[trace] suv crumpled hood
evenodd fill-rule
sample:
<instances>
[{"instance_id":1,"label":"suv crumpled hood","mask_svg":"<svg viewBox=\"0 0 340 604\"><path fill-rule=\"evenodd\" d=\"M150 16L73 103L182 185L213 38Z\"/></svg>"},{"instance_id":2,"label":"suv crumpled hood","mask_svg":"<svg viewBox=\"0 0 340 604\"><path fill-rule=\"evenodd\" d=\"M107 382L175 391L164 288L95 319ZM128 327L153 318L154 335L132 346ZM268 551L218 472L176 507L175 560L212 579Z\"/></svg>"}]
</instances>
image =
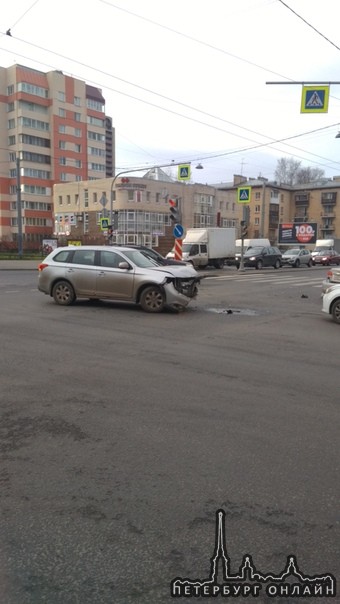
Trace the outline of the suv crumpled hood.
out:
<instances>
[{"instance_id":1,"label":"suv crumpled hood","mask_svg":"<svg viewBox=\"0 0 340 604\"><path fill-rule=\"evenodd\" d=\"M164 274L165 277L170 277L182 279L187 279L194 278L200 281L201 277L197 272L191 265L186 265L182 266L180 265L176 266L173 265L169 266L156 266L149 270Z\"/></svg>"}]
</instances>

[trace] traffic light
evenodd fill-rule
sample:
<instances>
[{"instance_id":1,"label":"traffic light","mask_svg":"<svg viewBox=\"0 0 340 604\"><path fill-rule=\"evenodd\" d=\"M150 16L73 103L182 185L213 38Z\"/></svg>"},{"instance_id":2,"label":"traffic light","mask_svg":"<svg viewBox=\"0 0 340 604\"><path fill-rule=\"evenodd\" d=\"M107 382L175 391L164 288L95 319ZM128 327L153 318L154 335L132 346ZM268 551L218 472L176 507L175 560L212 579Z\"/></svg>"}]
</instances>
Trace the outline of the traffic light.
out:
<instances>
[{"instance_id":1,"label":"traffic light","mask_svg":"<svg viewBox=\"0 0 340 604\"><path fill-rule=\"evenodd\" d=\"M245 238L247 236L248 232L248 227L245 220L241 220L240 224L241 226L241 238Z\"/></svg>"},{"instance_id":2,"label":"traffic light","mask_svg":"<svg viewBox=\"0 0 340 604\"><path fill-rule=\"evenodd\" d=\"M176 199L169 199L170 220L173 224L180 224L181 220L181 216L179 204L179 200L178 198Z\"/></svg>"}]
</instances>

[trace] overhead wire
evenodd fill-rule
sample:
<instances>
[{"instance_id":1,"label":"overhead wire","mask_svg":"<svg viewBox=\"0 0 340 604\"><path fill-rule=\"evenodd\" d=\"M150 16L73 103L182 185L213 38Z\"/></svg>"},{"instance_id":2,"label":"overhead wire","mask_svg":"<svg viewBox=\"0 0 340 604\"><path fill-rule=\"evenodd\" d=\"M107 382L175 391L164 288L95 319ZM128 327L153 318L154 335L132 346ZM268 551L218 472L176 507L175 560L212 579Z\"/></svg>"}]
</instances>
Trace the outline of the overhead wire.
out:
<instances>
[{"instance_id":1,"label":"overhead wire","mask_svg":"<svg viewBox=\"0 0 340 604\"><path fill-rule=\"evenodd\" d=\"M284 145L286 140L290 140L313 133L314 131L307 132L281 139L274 139L265 134L260 133L220 117L214 115L151 90L118 77L82 62L72 59L72 62L76 63L88 69L93 70L111 78L116 79L131 86L136 87L146 92L201 114L231 125L256 135L270 139L267 143L258 143L249 138L234 132L231 132L200 120L163 107L121 91L105 86L105 87L114 92L128 97L156 108L200 124L226 133L232 136L245 139L257 143L254 147L243 148L242 151L246 151L250 149L266 146L276 150L272 145L280 142ZM122 11L149 22L159 27L165 28L178 35L181 35L194 41L229 55L237 59L247 62L253 66L271 73L279 74L257 64L242 58L210 44L201 41L193 37L158 23L152 20L122 8L105 0L99 0L103 3ZM19 38L15 38L24 43L69 61L69 57ZM304 153L332 163L340 163L292 145L286 145L293 149L295 149ZM234 152L240 152L236 150L220 154L218 156L228 155ZM30 8L31 8L40 0L36 0ZM288 80L293 81L285 76L281 76ZM98 86L103 86L99 83L94 83ZM334 127L334 124L327 127L329 128Z\"/></svg>"},{"instance_id":2,"label":"overhead wire","mask_svg":"<svg viewBox=\"0 0 340 604\"><path fill-rule=\"evenodd\" d=\"M242 139L257 143L253 146L240 149L246 151L262 147L269 147L274 150L280 151L272 145L279 143L285 144L285 140L292 140L318 131L318 129L279 139L274 139L269 136L237 124L194 107L153 91L144 87L91 66L78 60L72 59L72 62L86 68L100 73L106 76L123 82L169 101L217 120L234 126L240 129L271 140L263 143L259 143L250 138L195 118L164 107L122 91L111 87L107 85L103 86L101 83L91 80L94 85L104 87L109 90L118 94L122 95L150 106L185 119L230 135ZM14 37L20 42L64 59L69 61L69 58L62 54L48 49L27 41L23 39ZM331 159L291 145L286 146L317 158L337 164L340 163ZM219 154L215 157L223 157L240 151L236 150ZM28 59L30 58L19 53L15 53L23 58ZM339 124L333 124L324 128L332 128ZM325 165L318 162L312 161L319 165ZM1 48L2 51L8 52L7 49ZM297 157L302 158L295 154L291 154ZM48 66L54 68L53 64Z\"/></svg>"},{"instance_id":3,"label":"overhead wire","mask_svg":"<svg viewBox=\"0 0 340 604\"><path fill-rule=\"evenodd\" d=\"M338 46L327 37L303 17L300 15L298 13L282 0L278 0L278 3L279 2L289 10L309 27L312 29L320 36L333 46L338 50L340 51L340 47Z\"/></svg>"}]
</instances>

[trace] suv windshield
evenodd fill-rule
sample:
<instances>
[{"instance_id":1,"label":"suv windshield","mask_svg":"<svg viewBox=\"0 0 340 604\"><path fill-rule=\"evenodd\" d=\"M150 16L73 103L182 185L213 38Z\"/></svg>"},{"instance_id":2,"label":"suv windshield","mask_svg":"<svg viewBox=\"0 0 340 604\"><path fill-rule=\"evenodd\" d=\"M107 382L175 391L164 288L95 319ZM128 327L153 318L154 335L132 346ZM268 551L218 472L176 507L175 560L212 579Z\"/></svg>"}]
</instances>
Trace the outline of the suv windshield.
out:
<instances>
[{"instance_id":1,"label":"suv windshield","mask_svg":"<svg viewBox=\"0 0 340 604\"><path fill-rule=\"evenodd\" d=\"M138 250L134 250L132 249L130 250L122 250L122 253L137 266L141 268L154 268L155 266L159 266L159 264L148 256L148 257Z\"/></svg>"},{"instance_id":2,"label":"suv windshield","mask_svg":"<svg viewBox=\"0 0 340 604\"><path fill-rule=\"evenodd\" d=\"M259 246L257 247L253 247L249 249L245 252L245 255L250 256L254 255L261 254L264 248Z\"/></svg>"},{"instance_id":3,"label":"suv windshield","mask_svg":"<svg viewBox=\"0 0 340 604\"><path fill-rule=\"evenodd\" d=\"M296 249L291 249L293 250L289 250L283 253L285 254L282 255L298 255L300 250Z\"/></svg>"}]
</instances>

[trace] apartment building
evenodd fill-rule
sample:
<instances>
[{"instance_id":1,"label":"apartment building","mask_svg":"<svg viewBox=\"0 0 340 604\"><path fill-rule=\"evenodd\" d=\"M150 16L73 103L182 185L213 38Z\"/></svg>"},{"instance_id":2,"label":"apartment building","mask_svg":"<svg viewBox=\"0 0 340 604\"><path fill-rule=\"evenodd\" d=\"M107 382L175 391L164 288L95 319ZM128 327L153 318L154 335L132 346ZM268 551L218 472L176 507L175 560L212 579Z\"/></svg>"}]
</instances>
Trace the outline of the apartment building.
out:
<instances>
[{"instance_id":1,"label":"apartment building","mask_svg":"<svg viewBox=\"0 0 340 604\"><path fill-rule=\"evenodd\" d=\"M0 133L0 242L15 243L18 238L18 217L22 223L21 235L25 247L36 247L45 237L51 237L54 228L53 187L55 183L88 181L113 176L115 163L115 141L111 118L105 115L105 100L100 89L88 85L83 81L65 75L60 71L43 72L20 65L7 68L0 67L0 116L2 127Z\"/></svg>"},{"instance_id":2,"label":"apartment building","mask_svg":"<svg viewBox=\"0 0 340 604\"><path fill-rule=\"evenodd\" d=\"M250 187L250 204L242 204L240 219L245 219L248 226L248 236L253 238L260 237L268 237L273 244L278 244L279 224L286 223L315 223L317 227L317 238L340 238L340 176L336 176L331 179L324 178L316 182L292 186L283 184L260 177L256 179L235 175L233 182L215 185L219 190L230 191L236 200L239 187L246 186Z\"/></svg>"},{"instance_id":3,"label":"apartment building","mask_svg":"<svg viewBox=\"0 0 340 604\"><path fill-rule=\"evenodd\" d=\"M170 250L173 244L172 225L170 219L170 200L176 200L181 210L181 220L185 229L193 227L237 227L239 223L239 208L233 193L218 190L213 186L196 183L181 182L172 178L158 167L149 171L142 177L132 176L123 176L116 178L54 185L54 215L55 219L54 236L63 242L76 240L86 243L107 243L108 233L106 229L101 229L101 218L109 217L109 223L115 224L113 243L145 244L154 247L165 253Z\"/></svg>"}]
</instances>

